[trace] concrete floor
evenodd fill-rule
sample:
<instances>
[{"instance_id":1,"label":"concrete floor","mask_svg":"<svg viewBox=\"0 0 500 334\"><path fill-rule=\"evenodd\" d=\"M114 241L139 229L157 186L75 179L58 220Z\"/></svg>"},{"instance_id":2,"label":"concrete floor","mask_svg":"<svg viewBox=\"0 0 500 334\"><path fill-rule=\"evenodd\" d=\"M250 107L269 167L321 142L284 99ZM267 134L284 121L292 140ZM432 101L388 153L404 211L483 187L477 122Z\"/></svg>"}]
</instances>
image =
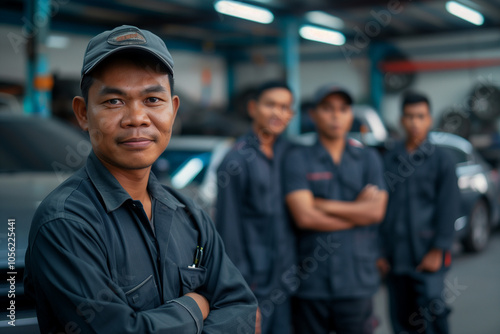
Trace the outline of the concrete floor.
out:
<instances>
[{"instance_id":1,"label":"concrete floor","mask_svg":"<svg viewBox=\"0 0 500 334\"><path fill-rule=\"evenodd\" d=\"M454 298L449 298L452 311L450 321L451 334L500 334L500 232L495 232L486 250L479 254L470 254L459 252L454 256L454 261L446 280L450 281L460 288L454 291ZM374 334L392 334L387 312L387 291L383 285L375 297L375 312L380 321L380 325Z\"/></svg>"}]
</instances>

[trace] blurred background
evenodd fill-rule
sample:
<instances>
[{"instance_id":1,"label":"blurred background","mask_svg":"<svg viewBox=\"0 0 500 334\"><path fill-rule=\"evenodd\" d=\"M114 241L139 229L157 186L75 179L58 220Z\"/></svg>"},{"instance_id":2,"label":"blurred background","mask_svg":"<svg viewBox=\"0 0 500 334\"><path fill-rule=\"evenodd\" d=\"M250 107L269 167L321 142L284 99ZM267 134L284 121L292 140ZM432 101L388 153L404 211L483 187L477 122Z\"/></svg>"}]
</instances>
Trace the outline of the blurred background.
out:
<instances>
[{"instance_id":1,"label":"blurred background","mask_svg":"<svg viewBox=\"0 0 500 334\"><path fill-rule=\"evenodd\" d=\"M21 279L29 223L38 203L55 187L83 164L90 148L86 135L77 128L71 107L72 98L79 93L80 71L87 42L96 34L126 23L152 31L164 39L175 61L175 92L182 98L172 142L154 166L154 171L162 181L189 194L212 215L216 188L216 167L236 138L249 130L246 103L257 86L267 80L286 80L296 95L296 115L287 131L287 136L311 142L313 127L307 115L315 89L326 83L337 83L351 92L355 101L355 119L350 136L383 152L393 139L400 137L399 121L401 93L410 88L429 95L434 119L434 142L451 151L455 159L462 197L462 215L455 225L457 236L455 265L449 275L452 329L453 333L500 334L500 237L495 231L499 221L500 113L500 0L350 0L255 0L239 1L183 0L1 0L0 5L0 224L0 249L7 248L7 219L16 218L18 282L17 328L9 327L6 320L7 262L6 250L0 254L1 279L0 286L0 332L37 333L32 304L23 297ZM377 296L376 314L381 318L377 334L389 333L383 286Z\"/></svg>"}]
</instances>

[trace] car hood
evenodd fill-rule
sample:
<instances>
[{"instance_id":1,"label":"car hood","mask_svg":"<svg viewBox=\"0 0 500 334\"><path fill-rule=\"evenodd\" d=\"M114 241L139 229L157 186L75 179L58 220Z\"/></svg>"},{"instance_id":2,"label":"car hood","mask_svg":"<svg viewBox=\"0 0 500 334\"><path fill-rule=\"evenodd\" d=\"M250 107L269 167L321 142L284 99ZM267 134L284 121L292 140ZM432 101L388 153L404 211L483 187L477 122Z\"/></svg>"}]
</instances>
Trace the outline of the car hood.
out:
<instances>
[{"instance_id":1,"label":"car hood","mask_svg":"<svg viewBox=\"0 0 500 334\"><path fill-rule=\"evenodd\" d=\"M7 254L8 240L8 236L9 230L8 219L15 219L15 247L16 267L24 267L24 258L28 242L28 236L32 218L38 206L47 195L67 178L71 174L57 174L54 172L18 172L16 173L4 173L0 174L0 220L2 223L0 233L0 247L3 251L0 254L0 268L6 268L8 260Z\"/></svg>"}]
</instances>

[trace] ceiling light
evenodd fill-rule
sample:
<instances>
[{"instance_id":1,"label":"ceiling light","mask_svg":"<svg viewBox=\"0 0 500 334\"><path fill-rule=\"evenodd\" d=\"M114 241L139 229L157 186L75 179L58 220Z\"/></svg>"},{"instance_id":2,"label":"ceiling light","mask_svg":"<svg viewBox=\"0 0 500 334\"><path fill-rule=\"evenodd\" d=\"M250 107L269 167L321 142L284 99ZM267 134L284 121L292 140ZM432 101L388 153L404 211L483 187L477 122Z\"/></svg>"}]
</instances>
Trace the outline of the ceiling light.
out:
<instances>
[{"instance_id":1,"label":"ceiling light","mask_svg":"<svg viewBox=\"0 0 500 334\"><path fill-rule=\"evenodd\" d=\"M448 12L462 19L479 26L484 23L484 19L483 15L479 12L461 4L454 1L448 1L446 4L446 8Z\"/></svg>"},{"instance_id":2,"label":"ceiling light","mask_svg":"<svg viewBox=\"0 0 500 334\"><path fill-rule=\"evenodd\" d=\"M344 24L343 20L335 16L326 13L322 11L311 11L307 13L306 12L305 18L309 21L316 24L336 29L340 29L344 28Z\"/></svg>"},{"instance_id":3,"label":"ceiling light","mask_svg":"<svg viewBox=\"0 0 500 334\"><path fill-rule=\"evenodd\" d=\"M299 33L303 38L314 41L335 45L343 45L345 42L345 36L341 33L337 31L332 30L313 26L309 25L305 25L300 28Z\"/></svg>"},{"instance_id":4,"label":"ceiling light","mask_svg":"<svg viewBox=\"0 0 500 334\"><path fill-rule=\"evenodd\" d=\"M274 16L271 11L264 8L235 1L222 0L215 2L214 7L217 12L228 15L260 23L266 24L270 23L274 20Z\"/></svg>"},{"instance_id":5,"label":"ceiling light","mask_svg":"<svg viewBox=\"0 0 500 334\"><path fill-rule=\"evenodd\" d=\"M50 48L64 49L65 48L69 45L69 41L70 41L68 37L56 35L49 35L47 38L46 42L46 46Z\"/></svg>"}]
</instances>

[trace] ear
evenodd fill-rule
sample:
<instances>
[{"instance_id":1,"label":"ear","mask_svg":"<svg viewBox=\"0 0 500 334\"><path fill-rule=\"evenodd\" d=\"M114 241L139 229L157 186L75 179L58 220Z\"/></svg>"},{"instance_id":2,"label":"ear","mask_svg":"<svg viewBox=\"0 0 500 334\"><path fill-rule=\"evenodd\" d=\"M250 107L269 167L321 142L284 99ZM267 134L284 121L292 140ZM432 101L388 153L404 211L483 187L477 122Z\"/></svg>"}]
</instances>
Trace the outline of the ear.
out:
<instances>
[{"instance_id":1,"label":"ear","mask_svg":"<svg viewBox=\"0 0 500 334\"><path fill-rule=\"evenodd\" d=\"M173 119L175 119L176 118L177 112L180 105L180 100L179 96L175 95L172 97L172 101Z\"/></svg>"},{"instance_id":2,"label":"ear","mask_svg":"<svg viewBox=\"0 0 500 334\"><path fill-rule=\"evenodd\" d=\"M78 122L80 126L84 131L88 131L88 122L87 107L84 98L80 96L76 96L73 100L72 105L73 110Z\"/></svg>"},{"instance_id":3,"label":"ear","mask_svg":"<svg viewBox=\"0 0 500 334\"><path fill-rule=\"evenodd\" d=\"M257 107L257 101L253 99L252 99L248 101L247 106L248 115L253 119L254 119Z\"/></svg>"}]
</instances>

